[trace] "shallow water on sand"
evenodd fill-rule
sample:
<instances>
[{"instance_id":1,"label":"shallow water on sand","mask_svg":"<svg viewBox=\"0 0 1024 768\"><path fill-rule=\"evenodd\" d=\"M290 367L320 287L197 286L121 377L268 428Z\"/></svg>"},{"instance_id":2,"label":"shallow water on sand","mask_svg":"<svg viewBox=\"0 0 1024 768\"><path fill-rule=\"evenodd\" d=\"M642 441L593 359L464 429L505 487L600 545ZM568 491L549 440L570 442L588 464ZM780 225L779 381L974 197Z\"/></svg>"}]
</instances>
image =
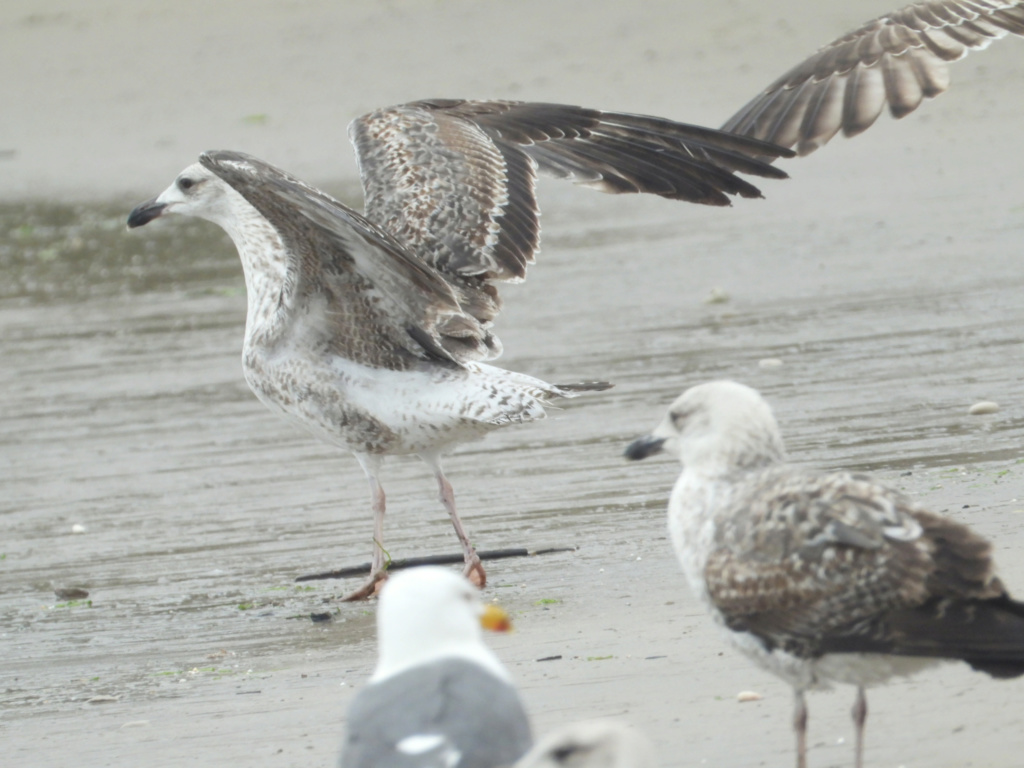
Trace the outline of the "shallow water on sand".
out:
<instances>
[{"instance_id":1,"label":"shallow water on sand","mask_svg":"<svg viewBox=\"0 0 1024 768\"><path fill-rule=\"evenodd\" d=\"M370 517L365 481L355 461L276 420L246 391L238 362L245 308L244 288L234 249L218 230L199 221L169 220L126 234L124 208L11 206L0 209L3 432L0 436L4 663L0 726L82 739L84 763L103 763L114 741L123 749L198 727L198 739L217 743L219 731L165 720L163 703L179 700L218 711L219 697L264 696L285 684L328 702L314 718L298 701L285 706L316 764L331 764L344 705L336 678L362 681L372 665L373 610L331 601L353 582L295 584L296 576L368 560ZM1024 515L1017 500L1024 477L1020 357L1024 318L1017 238L1022 212L1008 203L970 242L955 239L957 221L917 242L881 218L855 212L837 217L832 228L781 219L770 203L745 201L726 212L545 187L545 250L524 286L509 286L498 330L506 349L501 365L552 380L609 379L616 388L575 400L545 422L503 431L459 450L447 466L469 529L479 548L579 546L577 554L491 564L493 592L519 612L527 628L505 646L519 662L562 651L566 636L628 629L602 607L615 597L637 611L675 601L667 625L612 644L614 658L670 658L677 674L699 678L705 666L698 641L681 653L673 621L704 626L676 571L664 533L663 508L676 468L667 462L625 463L623 445L655 424L679 390L708 378L731 377L761 388L775 407L795 462L871 470L998 538L1006 581L1023 586ZM383 475L389 503L385 542L395 558L455 551L455 541L425 468L414 459L391 460ZM665 676L580 662L603 657L598 647L555 675L606 688L586 696L597 715L632 710L660 742L674 719L647 713L635 698ZM536 710L555 722L596 714L562 701L543 664L515 670ZM225 705L242 738L276 744L291 732L266 728L234 699ZM59 601L53 587L87 587L91 603ZM998 414L969 417L967 407L984 398L1001 402ZM38 744L15 740L16 755L39 757ZM780 694L769 711L784 723L789 701ZM95 733L83 737L78 714L84 705ZM317 610L336 613L330 625L309 622ZM334 674L326 690L302 681ZM138 720L140 738L118 730ZM771 248L785 237L794 243L785 253ZM547 599L574 603L578 614Z\"/></svg>"}]
</instances>

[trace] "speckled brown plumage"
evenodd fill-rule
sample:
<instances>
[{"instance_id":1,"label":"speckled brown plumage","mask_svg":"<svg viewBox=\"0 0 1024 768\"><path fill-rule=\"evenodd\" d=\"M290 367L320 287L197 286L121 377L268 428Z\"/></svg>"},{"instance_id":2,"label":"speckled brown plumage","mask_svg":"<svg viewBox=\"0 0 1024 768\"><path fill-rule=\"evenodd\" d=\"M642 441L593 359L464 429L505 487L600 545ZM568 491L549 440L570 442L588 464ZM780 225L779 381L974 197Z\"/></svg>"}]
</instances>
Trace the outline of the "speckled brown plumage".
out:
<instances>
[{"instance_id":1,"label":"speckled brown plumage","mask_svg":"<svg viewBox=\"0 0 1024 768\"><path fill-rule=\"evenodd\" d=\"M539 246L539 213L534 188L537 172L614 193L649 193L672 199L712 205L729 205L729 195L760 197L759 189L734 175L738 172L770 178L782 178L774 167L752 159L756 155L781 156L774 145L764 154L760 146L725 133L653 117L602 111L564 105L502 101L467 101L434 99L379 110L354 120L349 130L358 158L366 197L365 214L433 266L446 274L506 280L523 278Z\"/></svg>"},{"instance_id":2,"label":"speckled brown plumage","mask_svg":"<svg viewBox=\"0 0 1024 768\"><path fill-rule=\"evenodd\" d=\"M927 512L899 493L859 474L802 472L783 466L750 474L734 484L728 506L716 514L715 544L705 564L705 580L710 597L729 629L754 633L770 648L779 648L807 660L834 652L862 652L963 659L975 664L1005 661L1018 664L1024 674L1024 637L1013 635L1024 631L1024 611L1005 610L1003 585L995 575L988 542L963 525ZM978 620L984 613L1005 624L1007 632L968 633L955 626L966 620L968 614L951 608L962 604Z\"/></svg>"},{"instance_id":3,"label":"speckled brown plumage","mask_svg":"<svg viewBox=\"0 0 1024 768\"><path fill-rule=\"evenodd\" d=\"M779 157L793 153L759 141L655 118L547 104L434 100L383 109L354 121L351 129L366 193L366 216L269 164L241 152L207 151L158 197L133 209L128 226L141 226L168 212L197 215L225 228L238 249L245 275L248 306L242 368L249 387L263 403L323 440L353 451L368 477L374 518L371 579L348 598L369 597L386 575L383 542L384 493L378 478L384 456L416 453L433 468L440 496L462 545L467 574L483 585L485 573L456 513L454 493L441 468L441 456L455 446L501 427L543 418L549 402L610 386L603 382L557 385L485 364L502 350L490 327L501 306L495 282L522 278L540 243L534 184L538 170L611 192L640 192L713 205L728 204L728 195L759 196L759 191L735 172L782 179L785 174L753 156Z\"/></svg>"},{"instance_id":4,"label":"speckled brown plumage","mask_svg":"<svg viewBox=\"0 0 1024 768\"><path fill-rule=\"evenodd\" d=\"M918 108L923 101L944 93L950 82L948 64L1009 34L1024 35L1024 2L1020 0L934 0L912 4L878 18L837 39L785 73L726 122L722 129L796 148L800 155L808 154L828 142L841 129L846 136L853 136L869 128L887 105L894 118L901 118Z\"/></svg>"},{"instance_id":5,"label":"speckled brown plumage","mask_svg":"<svg viewBox=\"0 0 1024 768\"><path fill-rule=\"evenodd\" d=\"M675 549L691 586L740 651L793 685L797 700L798 766L804 766L806 711L803 692L839 682L857 685L857 765L861 759L866 687L919 669L936 659L961 660L995 677L1024 676L1024 603L1012 600L995 572L989 543L964 525L925 510L899 492L864 475L799 469L786 464L781 437L770 409L757 392L732 381L701 384L682 393L653 434L632 444L626 454L635 460L665 450L679 456L684 468L673 490L669 508L669 526Z\"/></svg>"},{"instance_id":6,"label":"speckled brown plumage","mask_svg":"<svg viewBox=\"0 0 1024 768\"><path fill-rule=\"evenodd\" d=\"M462 308L462 291L389 234L335 199L254 157L235 151L204 152L199 162L241 194L274 227L287 263L282 302L294 314L316 312L324 320L314 328L319 337L308 342L324 355L335 355L370 366L404 371L426 360L455 364L490 359L500 354L500 343L474 316Z\"/></svg>"}]
</instances>

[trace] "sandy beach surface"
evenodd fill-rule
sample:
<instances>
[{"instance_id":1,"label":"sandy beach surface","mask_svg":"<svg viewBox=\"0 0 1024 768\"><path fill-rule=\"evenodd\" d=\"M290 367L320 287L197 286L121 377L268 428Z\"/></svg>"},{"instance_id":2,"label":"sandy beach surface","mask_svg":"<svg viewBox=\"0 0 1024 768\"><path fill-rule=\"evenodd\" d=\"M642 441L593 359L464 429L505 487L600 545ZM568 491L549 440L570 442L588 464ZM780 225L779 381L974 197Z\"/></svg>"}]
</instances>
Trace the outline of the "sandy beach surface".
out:
<instances>
[{"instance_id":1,"label":"sandy beach surface","mask_svg":"<svg viewBox=\"0 0 1024 768\"><path fill-rule=\"evenodd\" d=\"M346 709L373 669L374 606L336 603L352 582L295 583L296 576L369 560L371 521L365 480L355 460L274 419L246 390L238 362L246 302L237 255L220 232L200 221L168 220L129 234L122 228L129 206L158 193L205 148L249 151L358 205L358 182L345 128L350 119L377 106L430 97L507 98L562 102L659 115L715 127L803 55L889 7L888 2L819 0L621 3L598 0L144 3L5 0L0 9L0 414L0 750L5 765L331 767L337 760ZM492 641L521 688L538 733L584 718L620 718L652 737L662 766L792 766L789 688L730 650L687 589L666 536L664 507L678 468L669 460L627 464L620 454L628 441L650 429L682 388L710 378L734 378L761 389L777 411L794 463L866 470L991 538L1005 583L1024 597L1024 302L1024 152L1024 42L1010 39L954 65L951 92L898 123L884 116L869 133L783 165L792 179L759 184L766 196L720 210L541 184L545 247L526 284L504 288L501 365L554 381L607 378L617 387L575 401L544 422L502 432L460 450L446 462L468 528L479 548L575 546L573 553L494 562L487 594L512 610L518 631ZM1024 753L1024 681L995 682L958 664L870 692L866 763L871 766L1013 768ZM425 466L402 458L386 465L387 545L396 558L458 551ZM814 767L853 765L852 690L810 696L810 762ZM57 598L53 589L85 587L89 602ZM981 399L1000 403L995 414L967 415ZM739 703L740 691L756 691L761 700Z\"/></svg>"}]
</instances>

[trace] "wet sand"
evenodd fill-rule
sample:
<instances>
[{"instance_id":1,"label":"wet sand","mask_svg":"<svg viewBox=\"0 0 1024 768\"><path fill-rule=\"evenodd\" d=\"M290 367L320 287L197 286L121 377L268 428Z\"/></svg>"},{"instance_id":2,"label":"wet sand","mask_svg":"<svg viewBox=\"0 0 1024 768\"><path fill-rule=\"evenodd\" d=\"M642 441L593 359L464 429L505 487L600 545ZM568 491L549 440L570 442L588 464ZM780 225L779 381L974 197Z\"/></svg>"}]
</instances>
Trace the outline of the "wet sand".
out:
<instances>
[{"instance_id":1,"label":"wet sand","mask_svg":"<svg viewBox=\"0 0 1024 768\"><path fill-rule=\"evenodd\" d=\"M0 575L0 735L9 764L329 766L336 762L347 705L373 669L373 609L332 602L350 583L295 584L296 576L368 560L370 517L364 477L352 457L313 442L267 412L244 387L239 364L245 292L233 247L211 226L176 219L125 235L125 202L156 194L201 150L215 146L248 150L350 198L359 194L343 126L374 106L430 96L506 97L581 103L717 125L799 57L888 5L791 1L773 5L739 0L714 4L651 2L635 10L608 1L479 5L461 2L254 4L152 6L12 2L0 12L0 84L15 108L0 114L0 355ZM668 460L626 464L620 453L686 385L720 376L761 388L775 408L795 463L865 469L991 537L1006 584L1024 596L1024 406L1022 402L1024 159L1017 140L1024 117L1024 45L1014 39L955 65L951 93L897 124L884 116L870 133L785 165L793 179L762 184L767 199L718 210L543 184L544 250L525 285L505 288L501 365L553 380L606 377L616 388L579 399L543 423L503 431L457 452L446 465L478 547L578 545L577 553L493 563L489 593L513 611L518 631L492 641L520 686L539 731L588 717L618 717L648 733L664 766L792 765L789 689L729 650L687 590L665 533L664 508L677 468ZM874 766L1015 766L1024 747L1023 682L997 682L951 664L869 694L867 764ZM411 458L387 464L388 544L395 558L458 551L426 467ZM810 696L811 765L852 765L851 689ZM69 605L54 598L53 586L89 588L91 605ZM996 415L968 416L967 407L983 398L1002 404ZM336 611L333 623L312 624L309 613ZM762 701L738 704L741 690L759 691Z\"/></svg>"}]
</instances>

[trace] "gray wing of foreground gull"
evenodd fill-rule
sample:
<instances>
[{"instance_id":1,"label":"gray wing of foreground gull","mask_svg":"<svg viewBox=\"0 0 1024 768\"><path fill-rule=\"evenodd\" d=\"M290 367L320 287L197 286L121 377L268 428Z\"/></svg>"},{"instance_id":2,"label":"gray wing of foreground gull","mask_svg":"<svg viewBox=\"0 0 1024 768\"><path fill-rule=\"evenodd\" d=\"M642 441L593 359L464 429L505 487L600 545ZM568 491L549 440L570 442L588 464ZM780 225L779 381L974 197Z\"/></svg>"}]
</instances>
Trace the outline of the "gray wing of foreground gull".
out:
<instances>
[{"instance_id":1,"label":"gray wing of foreground gull","mask_svg":"<svg viewBox=\"0 0 1024 768\"><path fill-rule=\"evenodd\" d=\"M355 700L348 713L347 736L341 764L347 768L490 768L510 764L530 748L532 741L528 719L515 688L476 664L456 659L443 659L367 686Z\"/></svg>"},{"instance_id":2,"label":"gray wing of foreground gull","mask_svg":"<svg viewBox=\"0 0 1024 768\"><path fill-rule=\"evenodd\" d=\"M796 147L799 155L807 155L831 140L840 130L847 136L854 136L871 127L886 106L897 120L916 110L925 99L933 98L944 92L950 84L949 64L1008 35L1024 35L1024 0L933 0L909 5L871 21L833 41L780 77L727 121L722 130L773 142L785 147Z\"/></svg>"}]
</instances>

